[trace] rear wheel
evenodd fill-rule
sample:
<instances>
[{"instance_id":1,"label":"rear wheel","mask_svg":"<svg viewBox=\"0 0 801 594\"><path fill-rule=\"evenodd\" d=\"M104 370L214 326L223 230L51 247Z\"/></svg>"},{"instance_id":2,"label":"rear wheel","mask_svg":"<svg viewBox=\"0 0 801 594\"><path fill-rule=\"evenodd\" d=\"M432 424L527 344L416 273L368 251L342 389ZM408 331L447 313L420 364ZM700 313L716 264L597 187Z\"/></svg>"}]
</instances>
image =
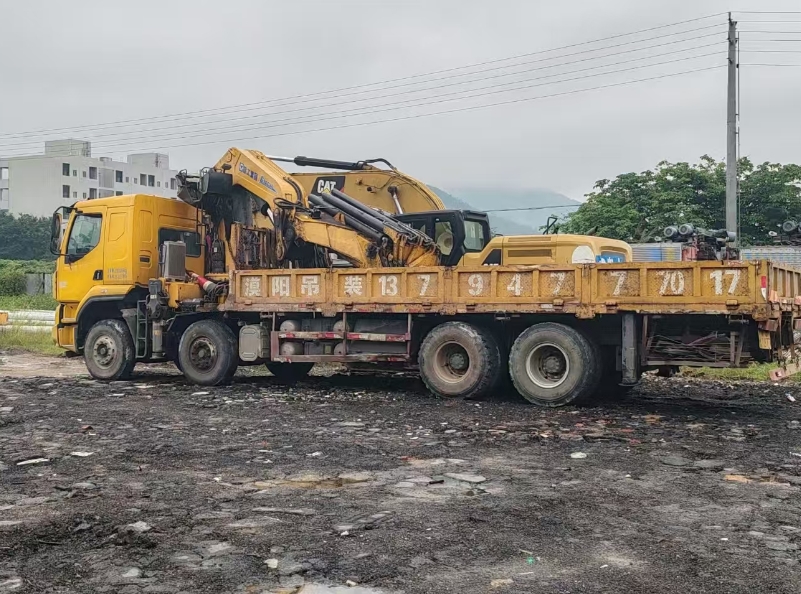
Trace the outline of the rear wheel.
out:
<instances>
[{"instance_id":1,"label":"rear wheel","mask_svg":"<svg viewBox=\"0 0 801 594\"><path fill-rule=\"evenodd\" d=\"M136 363L133 340L126 324L120 320L111 319L99 321L91 327L87 335L84 347L84 356L86 365L89 372L95 379L109 381L125 379L129 378Z\"/></svg>"},{"instance_id":2,"label":"rear wheel","mask_svg":"<svg viewBox=\"0 0 801 594\"><path fill-rule=\"evenodd\" d=\"M418 357L421 378L430 391L439 397L450 397L475 398L487 396L499 385L503 369L502 361L498 344L490 332L463 322L447 322L432 329L426 336L421 345Z\"/></svg>"},{"instance_id":3,"label":"rear wheel","mask_svg":"<svg viewBox=\"0 0 801 594\"><path fill-rule=\"evenodd\" d=\"M238 354L236 338L231 330L222 322L215 320L201 320L190 325L183 334L179 344L177 365L183 372L185 376L190 382L201 385L216 385L228 381L235 373L238 363Z\"/></svg>"},{"instance_id":4,"label":"rear wheel","mask_svg":"<svg viewBox=\"0 0 801 594\"><path fill-rule=\"evenodd\" d=\"M514 342L509 356L509 370L514 386L525 399L540 406L558 407L590 397L597 388L601 377L601 361L598 348L585 336L573 328L557 323L543 323L532 326L523 332Z\"/></svg>"},{"instance_id":5,"label":"rear wheel","mask_svg":"<svg viewBox=\"0 0 801 594\"><path fill-rule=\"evenodd\" d=\"M314 363L304 362L292 363L274 362L270 362L265 365L270 372L279 382L287 384L293 384L307 376L313 367Z\"/></svg>"}]
</instances>

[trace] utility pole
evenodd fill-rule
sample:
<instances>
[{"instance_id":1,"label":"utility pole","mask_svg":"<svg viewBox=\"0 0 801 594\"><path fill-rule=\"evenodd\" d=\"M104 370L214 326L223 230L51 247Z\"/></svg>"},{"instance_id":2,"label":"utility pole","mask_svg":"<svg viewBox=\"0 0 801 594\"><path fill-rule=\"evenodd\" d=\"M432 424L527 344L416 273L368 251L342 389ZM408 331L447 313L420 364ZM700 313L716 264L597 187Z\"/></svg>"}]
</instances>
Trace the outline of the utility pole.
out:
<instances>
[{"instance_id":1,"label":"utility pole","mask_svg":"<svg viewBox=\"0 0 801 594\"><path fill-rule=\"evenodd\" d=\"M737 73L738 67L736 53L736 27L737 23L733 21L729 12L728 23L728 72L727 95L727 145L726 168L726 200L725 204L726 230L737 233L736 243L739 244L738 208L737 199L738 188L737 155Z\"/></svg>"}]
</instances>

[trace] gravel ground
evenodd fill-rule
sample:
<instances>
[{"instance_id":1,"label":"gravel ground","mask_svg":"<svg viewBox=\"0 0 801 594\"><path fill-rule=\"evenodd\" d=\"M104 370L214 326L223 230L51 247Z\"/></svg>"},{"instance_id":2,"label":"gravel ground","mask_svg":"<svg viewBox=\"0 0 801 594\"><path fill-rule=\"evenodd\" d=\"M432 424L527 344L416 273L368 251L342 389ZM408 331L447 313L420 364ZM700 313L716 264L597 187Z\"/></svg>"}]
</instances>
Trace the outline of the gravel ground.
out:
<instances>
[{"instance_id":1,"label":"gravel ground","mask_svg":"<svg viewBox=\"0 0 801 594\"><path fill-rule=\"evenodd\" d=\"M268 377L237 377L232 386L204 389L188 386L168 368L141 371L133 382L105 384L91 381L80 366L13 355L0 368L0 592L248 594L303 592L383 593L566 592L788 592L801 592L801 394L798 386L649 378L625 400L597 407L542 410L502 394L495 401L439 401L428 397L417 379L396 375L315 377L289 388Z\"/></svg>"}]
</instances>

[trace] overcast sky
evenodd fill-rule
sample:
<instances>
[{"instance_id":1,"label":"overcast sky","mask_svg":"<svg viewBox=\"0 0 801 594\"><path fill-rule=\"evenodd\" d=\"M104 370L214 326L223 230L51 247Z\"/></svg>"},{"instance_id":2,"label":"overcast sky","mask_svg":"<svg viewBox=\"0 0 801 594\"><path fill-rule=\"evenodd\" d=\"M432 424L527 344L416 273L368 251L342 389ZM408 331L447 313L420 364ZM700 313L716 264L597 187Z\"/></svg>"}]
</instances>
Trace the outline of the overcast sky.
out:
<instances>
[{"instance_id":1,"label":"overcast sky","mask_svg":"<svg viewBox=\"0 0 801 594\"><path fill-rule=\"evenodd\" d=\"M485 72L466 78L463 70L376 87L308 97L312 94L532 53L731 10L801 10L798 0L709 0L690 2L671 0L576 0L564 3L547 0L265 1L138 0L133 3L82 0L70 2L0 0L0 157L41 151L45 138L77 137L93 140L95 156L121 157L142 148L169 153L172 167L195 170L212 164L233 144L277 155L308 155L345 160L384 157L414 176L445 189L464 186L547 187L579 199L600 179L652 167L661 159L693 161L705 153L721 159L725 154L725 16L480 67ZM742 67L742 152L754 161L801 162L801 68ZM303 98L186 119L164 119L118 127L11 138L2 134L114 122L295 97ZM801 42L756 42L760 39L801 39L801 22L772 24L741 23L741 29L776 31L768 34L744 33L741 48L801 50ZM801 63L801 53L742 53L742 63ZM494 107L352 127L346 125L522 99L528 100ZM720 68L656 80L546 98L533 98L713 66ZM738 15L740 19L801 21L798 15ZM616 73L610 71L695 56L700 58ZM514 77L498 67L526 61ZM468 90L490 94L470 99L453 93ZM335 126L339 129L300 134L301 130ZM681 36L649 39L694 28ZM633 41L640 43L597 51L604 47ZM427 85L399 86L423 80ZM409 90L442 87L413 94Z\"/></svg>"}]
</instances>

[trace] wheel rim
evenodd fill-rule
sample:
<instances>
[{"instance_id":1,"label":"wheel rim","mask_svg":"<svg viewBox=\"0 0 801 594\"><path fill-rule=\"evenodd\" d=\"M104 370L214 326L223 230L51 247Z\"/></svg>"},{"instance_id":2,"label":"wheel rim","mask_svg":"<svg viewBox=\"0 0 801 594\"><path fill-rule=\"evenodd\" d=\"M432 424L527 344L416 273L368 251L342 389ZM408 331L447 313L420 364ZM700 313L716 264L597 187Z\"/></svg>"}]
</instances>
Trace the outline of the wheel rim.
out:
<instances>
[{"instance_id":1,"label":"wheel rim","mask_svg":"<svg viewBox=\"0 0 801 594\"><path fill-rule=\"evenodd\" d=\"M564 383L570 373L570 363L566 352L558 345L551 343L543 343L534 347L530 352L526 360L526 371L529 378L533 383L542 388L555 388Z\"/></svg>"},{"instance_id":2,"label":"wheel rim","mask_svg":"<svg viewBox=\"0 0 801 594\"><path fill-rule=\"evenodd\" d=\"M464 379L470 367L470 357L465 348L457 342L448 342L438 347L434 355L435 365L435 372L442 381L449 383L457 383Z\"/></svg>"},{"instance_id":3,"label":"wheel rim","mask_svg":"<svg viewBox=\"0 0 801 594\"><path fill-rule=\"evenodd\" d=\"M190 363L195 370L202 372L209 372L215 365L218 358L218 352L216 346L207 337L198 337L190 344L189 355Z\"/></svg>"},{"instance_id":4,"label":"wheel rim","mask_svg":"<svg viewBox=\"0 0 801 594\"><path fill-rule=\"evenodd\" d=\"M111 335L101 335L95 342L92 351L92 357L95 364L102 369L109 369L116 363L118 349L116 342Z\"/></svg>"}]
</instances>

